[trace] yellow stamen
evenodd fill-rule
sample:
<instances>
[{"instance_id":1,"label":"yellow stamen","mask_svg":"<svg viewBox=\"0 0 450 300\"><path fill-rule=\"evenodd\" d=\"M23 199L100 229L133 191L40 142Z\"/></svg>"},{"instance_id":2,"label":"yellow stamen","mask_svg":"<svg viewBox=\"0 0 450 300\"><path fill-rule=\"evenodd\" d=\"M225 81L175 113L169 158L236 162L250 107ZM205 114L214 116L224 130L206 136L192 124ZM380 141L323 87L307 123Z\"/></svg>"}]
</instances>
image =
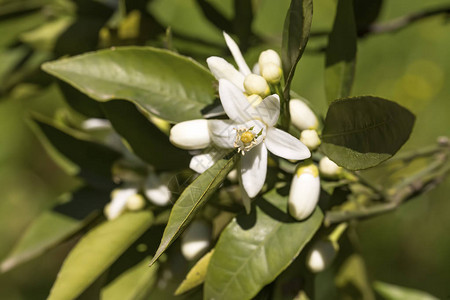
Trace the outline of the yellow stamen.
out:
<instances>
[{"instance_id":1,"label":"yellow stamen","mask_svg":"<svg viewBox=\"0 0 450 300\"><path fill-rule=\"evenodd\" d=\"M252 132L248 131L247 131L243 133L242 134L240 139L244 144L248 144L248 143L252 142L255 136Z\"/></svg>"}]
</instances>

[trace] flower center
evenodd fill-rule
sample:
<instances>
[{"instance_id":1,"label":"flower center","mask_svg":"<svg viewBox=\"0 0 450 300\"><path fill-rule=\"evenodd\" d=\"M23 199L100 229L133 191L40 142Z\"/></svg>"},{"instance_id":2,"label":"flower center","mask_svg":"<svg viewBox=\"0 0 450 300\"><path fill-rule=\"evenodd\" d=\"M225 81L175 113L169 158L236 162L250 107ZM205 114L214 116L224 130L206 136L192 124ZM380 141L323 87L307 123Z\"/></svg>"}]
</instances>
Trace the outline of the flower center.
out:
<instances>
[{"instance_id":1,"label":"flower center","mask_svg":"<svg viewBox=\"0 0 450 300\"><path fill-rule=\"evenodd\" d=\"M262 128L259 133L255 134L253 131L254 127L250 127L252 128L243 128L235 129L236 131L236 138L234 143L234 147L238 148L238 152L241 152L243 156L248 151L258 144L257 138L262 134Z\"/></svg>"}]
</instances>

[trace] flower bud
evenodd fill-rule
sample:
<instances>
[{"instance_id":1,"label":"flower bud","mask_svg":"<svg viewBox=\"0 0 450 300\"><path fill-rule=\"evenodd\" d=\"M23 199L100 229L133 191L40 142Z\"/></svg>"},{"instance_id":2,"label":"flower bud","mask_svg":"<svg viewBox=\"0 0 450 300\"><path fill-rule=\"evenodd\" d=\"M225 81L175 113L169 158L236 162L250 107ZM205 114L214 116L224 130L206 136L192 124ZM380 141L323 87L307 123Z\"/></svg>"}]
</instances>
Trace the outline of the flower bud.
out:
<instances>
[{"instance_id":1,"label":"flower bud","mask_svg":"<svg viewBox=\"0 0 450 300\"><path fill-rule=\"evenodd\" d=\"M104 130L111 129L112 127L110 121L105 119L97 118L91 118L82 122L81 127L86 130L93 130L91 131L100 130Z\"/></svg>"},{"instance_id":2,"label":"flower bud","mask_svg":"<svg viewBox=\"0 0 450 300\"><path fill-rule=\"evenodd\" d=\"M321 143L321 141L318 135L316 130L303 130L301 133L300 137L300 141L307 146L310 151L315 150Z\"/></svg>"},{"instance_id":3,"label":"flower bud","mask_svg":"<svg viewBox=\"0 0 450 300\"><path fill-rule=\"evenodd\" d=\"M179 123L174 126L170 131L170 139L171 143L180 148L188 150L200 149L205 148L210 144L211 140L210 138L207 120L201 119L196 120L192 120Z\"/></svg>"},{"instance_id":4,"label":"flower bud","mask_svg":"<svg viewBox=\"0 0 450 300\"><path fill-rule=\"evenodd\" d=\"M169 204L171 199L171 193L167 185L163 184L157 175L153 173L150 173L147 178L144 185L144 192L146 197L154 204L158 206L165 206Z\"/></svg>"},{"instance_id":5,"label":"flower bud","mask_svg":"<svg viewBox=\"0 0 450 300\"><path fill-rule=\"evenodd\" d=\"M276 84L280 82L282 74L282 72L281 68L273 63L267 63L261 70L261 74L266 81L272 84Z\"/></svg>"},{"instance_id":6,"label":"flower bud","mask_svg":"<svg viewBox=\"0 0 450 300\"><path fill-rule=\"evenodd\" d=\"M206 251L210 244L211 230L210 226L204 221L197 220L192 222L183 235L181 239L181 251L184 257L188 260L193 260L197 258L201 255Z\"/></svg>"},{"instance_id":7,"label":"flower bud","mask_svg":"<svg viewBox=\"0 0 450 300\"><path fill-rule=\"evenodd\" d=\"M128 198L136 194L137 192L137 188L128 186L123 188L114 189L111 194L111 201L104 210L105 215L108 220L112 220L118 217L125 211Z\"/></svg>"},{"instance_id":8,"label":"flower bud","mask_svg":"<svg viewBox=\"0 0 450 300\"><path fill-rule=\"evenodd\" d=\"M317 273L322 271L329 267L333 261L336 255L339 248L338 243L334 242L329 239L323 239L315 242L309 252L307 256L306 262L308 267L313 273Z\"/></svg>"},{"instance_id":9,"label":"flower bud","mask_svg":"<svg viewBox=\"0 0 450 300\"><path fill-rule=\"evenodd\" d=\"M339 176L342 172L342 168L325 156L320 160L319 164L319 168L320 174L324 176L325 177L331 178L335 178Z\"/></svg>"},{"instance_id":10,"label":"flower bud","mask_svg":"<svg viewBox=\"0 0 450 300\"><path fill-rule=\"evenodd\" d=\"M258 63L261 70L263 70L267 64L273 64L278 67L281 68L281 61L280 57L277 52L271 49L268 49L268 50L261 52L260 57L259 55Z\"/></svg>"},{"instance_id":11,"label":"flower bud","mask_svg":"<svg viewBox=\"0 0 450 300\"><path fill-rule=\"evenodd\" d=\"M264 98L265 97L270 94L270 89L268 85L266 80L261 76L254 74L250 74L245 78L244 83L244 87L247 94L252 95L250 94L255 94L259 95Z\"/></svg>"},{"instance_id":12,"label":"flower bud","mask_svg":"<svg viewBox=\"0 0 450 300\"><path fill-rule=\"evenodd\" d=\"M144 208L145 206L145 199L139 194L135 194L129 197L128 198L126 204L126 208L131 211L138 211Z\"/></svg>"},{"instance_id":13,"label":"flower bud","mask_svg":"<svg viewBox=\"0 0 450 300\"><path fill-rule=\"evenodd\" d=\"M314 210L318 202L320 193L320 181L318 168L313 163L306 161L298 166L296 173L293 177L289 195L289 213L296 219L300 221L309 217Z\"/></svg>"},{"instance_id":14,"label":"flower bud","mask_svg":"<svg viewBox=\"0 0 450 300\"><path fill-rule=\"evenodd\" d=\"M313 129L317 129L319 124L318 120L315 114L306 103L299 99L291 99L289 103L290 112L291 120L294 126L300 130Z\"/></svg>"}]
</instances>

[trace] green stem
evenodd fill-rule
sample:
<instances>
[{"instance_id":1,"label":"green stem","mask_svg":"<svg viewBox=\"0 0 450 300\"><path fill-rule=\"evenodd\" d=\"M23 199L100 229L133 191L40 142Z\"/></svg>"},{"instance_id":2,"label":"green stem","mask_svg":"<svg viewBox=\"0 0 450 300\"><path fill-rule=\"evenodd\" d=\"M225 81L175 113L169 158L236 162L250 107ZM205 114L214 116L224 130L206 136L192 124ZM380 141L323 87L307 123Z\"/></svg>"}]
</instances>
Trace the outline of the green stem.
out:
<instances>
[{"instance_id":1,"label":"green stem","mask_svg":"<svg viewBox=\"0 0 450 300\"><path fill-rule=\"evenodd\" d=\"M290 116L289 103L289 99L284 96L280 83L277 84L273 86L276 93L280 98L280 121L279 125L282 130L288 131L290 124Z\"/></svg>"}]
</instances>

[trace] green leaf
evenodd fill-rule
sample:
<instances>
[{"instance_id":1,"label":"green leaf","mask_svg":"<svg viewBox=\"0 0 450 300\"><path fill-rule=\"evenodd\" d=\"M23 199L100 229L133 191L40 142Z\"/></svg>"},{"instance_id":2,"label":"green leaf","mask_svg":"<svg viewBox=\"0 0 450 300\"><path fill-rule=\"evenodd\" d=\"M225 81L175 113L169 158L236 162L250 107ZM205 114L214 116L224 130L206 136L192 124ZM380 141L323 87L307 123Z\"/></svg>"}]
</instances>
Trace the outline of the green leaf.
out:
<instances>
[{"instance_id":1,"label":"green leaf","mask_svg":"<svg viewBox=\"0 0 450 300\"><path fill-rule=\"evenodd\" d=\"M200 285L204 282L208 266L212 255L215 249L213 249L202 257L191 269L184 280L179 286L175 292L175 295L179 295L184 293Z\"/></svg>"},{"instance_id":2,"label":"green leaf","mask_svg":"<svg viewBox=\"0 0 450 300\"><path fill-rule=\"evenodd\" d=\"M356 28L353 9L353 0L338 0L336 14L332 30L329 37L326 53L325 87L327 98L329 103L336 99L346 97L350 95L354 77L357 46L357 41Z\"/></svg>"},{"instance_id":3,"label":"green leaf","mask_svg":"<svg viewBox=\"0 0 450 300\"><path fill-rule=\"evenodd\" d=\"M286 95L289 96L289 87L295 72L296 66L304 51L309 37L312 20L313 10L313 0L292 0L286 16L283 30L282 45L282 57L284 78L285 78Z\"/></svg>"},{"instance_id":4,"label":"green leaf","mask_svg":"<svg viewBox=\"0 0 450 300\"><path fill-rule=\"evenodd\" d=\"M66 259L50 292L48 300L59 299L74 299L79 295L99 276L141 235L151 226L153 218L151 211L142 211L134 213L127 213L112 221L107 221L98 226L86 234L72 250Z\"/></svg>"},{"instance_id":5,"label":"green leaf","mask_svg":"<svg viewBox=\"0 0 450 300\"><path fill-rule=\"evenodd\" d=\"M72 163L70 167L71 170L80 173L78 175L87 181L97 186L111 186L112 179L111 168L112 164L120 157L119 153L107 147L90 140L90 138L82 133L50 123L49 121L35 115L33 119L39 130L37 131L38 135L44 143L50 153L52 153L57 161L61 162L60 154Z\"/></svg>"},{"instance_id":6,"label":"green leaf","mask_svg":"<svg viewBox=\"0 0 450 300\"><path fill-rule=\"evenodd\" d=\"M438 300L438 298L427 293L419 290L408 288L403 287L378 281L376 281L373 285L375 289L383 298L389 300L400 300L404 299L413 300Z\"/></svg>"},{"instance_id":7,"label":"green leaf","mask_svg":"<svg viewBox=\"0 0 450 300\"><path fill-rule=\"evenodd\" d=\"M288 197L278 194L276 190L272 190L256 201L256 208L251 215L241 215L231 221L222 233L219 239L209 265L204 285L205 299L249 299L256 295L261 288L275 279L299 254L321 225L324 216L318 207L310 218L301 222L295 221L287 212Z\"/></svg>"},{"instance_id":8,"label":"green leaf","mask_svg":"<svg viewBox=\"0 0 450 300\"><path fill-rule=\"evenodd\" d=\"M147 47L124 47L88 53L70 58L63 59L43 64L43 70L67 82L88 95L92 98L102 102L114 99L122 99L132 101L146 112L170 121L179 122L202 117L201 110L213 102L215 91L213 87L214 79L211 73L199 64L188 58L166 50Z\"/></svg>"},{"instance_id":9,"label":"green leaf","mask_svg":"<svg viewBox=\"0 0 450 300\"><path fill-rule=\"evenodd\" d=\"M394 155L408 139L412 130L414 124L415 118L413 114L405 108L389 100L371 96L362 96L336 100L330 106L325 121L324 128L322 134L322 142L321 149L328 157L339 165L352 170L364 169L375 166Z\"/></svg>"},{"instance_id":10,"label":"green leaf","mask_svg":"<svg viewBox=\"0 0 450 300\"><path fill-rule=\"evenodd\" d=\"M171 211L171 213L160 244L156 253L150 264L150 266L154 263L169 246L184 230L188 225L198 211L207 201L219 187L228 174L234 167L239 157L240 156L235 154L229 159L221 159L194 180L183 192L175 203Z\"/></svg>"},{"instance_id":11,"label":"green leaf","mask_svg":"<svg viewBox=\"0 0 450 300\"><path fill-rule=\"evenodd\" d=\"M70 85L63 81L58 80L57 84L60 90L63 95L66 102L72 109L85 116L92 118L105 118L104 114L98 102L90 98L86 95L81 92Z\"/></svg>"},{"instance_id":12,"label":"green leaf","mask_svg":"<svg viewBox=\"0 0 450 300\"><path fill-rule=\"evenodd\" d=\"M71 200L66 199L61 203L44 212L31 224L6 258L0 265L1 272L5 272L44 253L49 250L59 245L87 226L97 216L109 199L109 194L89 187L84 187L71 195Z\"/></svg>"},{"instance_id":13,"label":"green leaf","mask_svg":"<svg viewBox=\"0 0 450 300\"><path fill-rule=\"evenodd\" d=\"M189 164L190 156L187 152L175 147L171 144L167 135L162 132L140 112L134 104L126 101L111 101L100 104L106 116L111 122L115 130L124 138L125 138L135 154L151 165L160 170L173 170L180 169Z\"/></svg>"}]
</instances>

